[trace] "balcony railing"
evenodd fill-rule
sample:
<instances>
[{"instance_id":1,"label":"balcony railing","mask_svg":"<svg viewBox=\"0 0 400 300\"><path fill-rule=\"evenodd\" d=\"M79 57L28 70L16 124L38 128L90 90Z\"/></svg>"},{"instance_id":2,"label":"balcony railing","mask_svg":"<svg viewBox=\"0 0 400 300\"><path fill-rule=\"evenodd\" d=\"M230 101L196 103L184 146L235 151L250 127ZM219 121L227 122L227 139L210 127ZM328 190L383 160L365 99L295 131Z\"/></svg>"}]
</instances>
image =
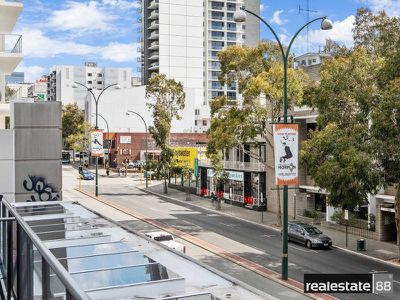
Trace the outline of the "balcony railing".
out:
<instances>
[{"instance_id":1,"label":"balcony railing","mask_svg":"<svg viewBox=\"0 0 400 300\"><path fill-rule=\"evenodd\" d=\"M42 286L42 291L43 299L48 299L52 298L51 290L56 280L64 290L66 299L89 300L87 295L70 275L63 266L43 243L38 236L26 222L12 205L0 196L0 203L1 213L0 224L1 228L0 232L2 244L1 259L2 286L0 288L5 288L5 296L9 299L34 299L33 291L35 286ZM35 272L37 267L32 261L40 261L41 276L35 276Z\"/></svg>"},{"instance_id":2,"label":"balcony railing","mask_svg":"<svg viewBox=\"0 0 400 300\"><path fill-rule=\"evenodd\" d=\"M0 34L0 52L13 53L22 53L22 37L21 35L11 34Z\"/></svg>"},{"instance_id":3,"label":"balcony railing","mask_svg":"<svg viewBox=\"0 0 400 300\"><path fill-rule=\"evenodd\" d=\"M227 169L235 170L252 171L256 171L261 172L266 170L264 165L263 163L255 162L250 162L230 161L223 161L224 168ZM212 167L212 165L211 160L207 159L202 159L199 164L200 166L207 167Z\"/></svg>"}]
</instances>

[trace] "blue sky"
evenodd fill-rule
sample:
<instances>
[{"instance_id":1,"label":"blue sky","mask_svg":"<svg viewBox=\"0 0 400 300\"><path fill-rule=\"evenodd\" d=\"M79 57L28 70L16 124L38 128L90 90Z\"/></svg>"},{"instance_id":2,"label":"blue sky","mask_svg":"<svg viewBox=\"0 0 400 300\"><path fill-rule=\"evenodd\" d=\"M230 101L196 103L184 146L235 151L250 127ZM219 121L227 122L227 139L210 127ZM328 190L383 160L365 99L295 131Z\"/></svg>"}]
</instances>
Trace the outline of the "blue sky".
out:
<instances>
[{"instance_id":1,"label":"blue sky","mask_svg":"<svg viewBox=\"0 0 400 300\"><path fill-rule=\"evenodd\" d=\"M80 65L87 61L95 61L101 66L131 67L136 75L138 52L137 54L138 22L137 4L135 0L73 0L69 1L51 0L24 0L24 8L13 33L23 34L23 49L25 57L17 70L26 72L26 81L32 81L47 73L52 65ZM309 0L309 6L311 10L318 11L310 13L310 18L327 15L334 23L334 29L328 32L321 32L316 24L309 28L309 44L310 50L317 50L324 42L327 37L339 42L350 46L352 42L351 31L355 13L357 8L362 6L367 7L374 11L386 10L390 15L400 15L400 0ZM261 15L275 28L283 42L287 43L294 32L306 22L306 14L298 11L299 6L305 8L308 0L261 0ZM293 50L296 55L301 54L307 50L306 35L306 30L295 42ZM262 24L261 39L272 39L272 34Z\"/></svg>"}]
</instances>

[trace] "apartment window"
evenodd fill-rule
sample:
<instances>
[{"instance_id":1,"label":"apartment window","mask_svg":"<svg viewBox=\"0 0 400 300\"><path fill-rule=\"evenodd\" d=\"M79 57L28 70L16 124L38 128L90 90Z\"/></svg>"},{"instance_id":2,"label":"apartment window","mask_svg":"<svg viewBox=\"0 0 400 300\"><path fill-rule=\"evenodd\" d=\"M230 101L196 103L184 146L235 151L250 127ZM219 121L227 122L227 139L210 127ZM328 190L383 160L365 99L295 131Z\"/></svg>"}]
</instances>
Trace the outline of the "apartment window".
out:
<instances>
[{"instance_id":1,"label":"apartment window","mask_svg":"<svg viewBox=\"0 0 400 300\"><path fill-rule=\"evenodd\" d=\"M92 81L89 81L86 83L91 84L92 84Z\"/></svg>"},{"instance_id":2,"label":"apartment window","mask_svg":"<svg viewBox=\"0 0 400 300\"><path fill-rule=\"evenodd\" d=\"M214 68L218 68L219 69L221 67L220 62L214 61L212 62L211 63L211 67Z\"/></svg>"},{"instance_id":3,"label":"apartment window","mask_svg":"<svg viewBox=\"0 0 400 300\"><path fill-rule=\"evenodd\" d=\"M221 97L225 94L221 91L212 91L211 94L211 98Z\"/></svg>"},{"instance_id":4,"label":"apartment window","mask_svg":"<svg viewBox=\"0 0 400 300\"><path fill-rule=\"evenodd\" d=\"M200 115L200 109L195 109L195 115Z\"/></svg>"},{"instance_id":5,"label":"apartment window","mask_svg":"<svg viewBox=\"0 0 400 300\"><path fill-rule=\"evenodd\" d=\"M104 76L101 74L96 75L99 77L100 77Z\"/></svg>"},{"instance_id":6,"label":"apartment window","mask_svg":"<svg viewBox=\"0 0 400 300\"><path fill-rule=\"evenodd\" d=\"M234 21L234 14L232 13L227 13L227 20L230 21Z\"/></svg>"},{"instance_id":7,"label":"apartment window","mask_svg":"<svg viewBox=\"0 0 400 300\"><path fill-rule=\"evenodd\" d=\"M315 58L312 60L314 64L315 62L316 64L316 59Z\"/></svg>"},{"instance_id":8,"label":"apartment window","mask_svg":"<svg viewBox=\"0 0 400 300\"><path fill-rule=\"evenodd\" d=\"M98 82L96 83L101 85L103 82L101 81L96 81Z\"/></svg>"},{"instance_id":9,"label":"apartment window","mask_svg":"<svg viewBox=\"0 0 400 300\"><path fill-rule=\"evenodd\" d=\"M87 75L88 77L92 77L92 73L88 73Z\"/></svg>"},{"instance_id":10,"label":"apartment window","mask_svg":"<svg viewBox=\"0 0 400 300\"><path fill-rule=\"evenodd\" d=\"M202 122L203 126L207 126L207 120L203 120Z\"/></svg>"},{"instance_id":11,"label":"apartment window","mask_svg":"<svg viewBox=\"0 0 400 300\"><path fill-rule=\"evenodd\" d=\"M230 100L236 100L236 92L227 92L227 98Z\"/></svg>"},{"instance_id":12,"label":"apartment window","mask_svg":"<svg viewBox=\"0 0 400 300\"><path fill-rule=\"evenodd\" d=\"M196 119L195 121L195 126L199 125L198 124L198 121Z\"/></svg>"},{"instance_id":13,"label":"apartment window","mask_svg":"<svg viewBox=\"0 0 400 300\"><path fill-rule=\"evenodd\" d=\"M234 33L228 32L227 35L228 40L236 40L236 33Z\"/></svg>"},{"instance_id":14,"label":"apartment window","mask_svg":"<svg viewBox=\"0 0 400 300\"><path fill-rule=\"evenodd\" d=\"M212 21L211 26L212 29L222 30L224 25L224 23L222 22Z\"/></svg>"},{"instance_id":15,"label":"apartment window","mask_svg":"<svg viewBox=\"0 0 400 300\"><path fill-rule=\"evenodd\" d=\"M211 58L214 59L218 59L218 55L217 57L218 52L216 51L212 51L211 54Z\"/></svg>"},{"instance_id":16,"label":"apartment window","mask_svg":"<svg viewBox=\"0 0 400 300\"><path fill-rule=\"evenodd\" d=\"M309 60L308 61L308 65L311 65L312 63L311 59Z\"/></svg>"},{"instance_id":17,"label":"apartment window","mask_svg":"<svg viewBox=\"0 0 400 300\"><path fill-rule=\"evenodd\" d=\"M217 50L219 50L223 48L224 46L224 42L222 42L212 41L211 43L212 49Z\"/></svg>"},{"instance_id":18,"label":"apartment window","mask_svg":"<svg viewBox=\"0 0 400 300\"><path fill-rule=\"evenodd\" d=\"M227 30L232 31L236 31L236 24L234 23L227 23Z\"/></svg>"}]
</instances>

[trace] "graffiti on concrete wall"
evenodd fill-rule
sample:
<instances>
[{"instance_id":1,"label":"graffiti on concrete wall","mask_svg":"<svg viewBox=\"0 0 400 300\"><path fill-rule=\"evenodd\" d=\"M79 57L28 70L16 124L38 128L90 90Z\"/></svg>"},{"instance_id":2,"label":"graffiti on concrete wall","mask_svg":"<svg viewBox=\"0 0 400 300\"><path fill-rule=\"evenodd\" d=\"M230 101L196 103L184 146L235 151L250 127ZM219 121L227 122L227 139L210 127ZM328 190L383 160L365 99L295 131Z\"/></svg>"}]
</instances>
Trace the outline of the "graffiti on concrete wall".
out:
<instances>
[{"instance_id":1,"label":"graffiti on concrete wall","mask_svg":"<svg viewBox=\"0 0 400 300\"><path fill-rule=\"evenodd\" d=\"M30 182L27 181L29 180L24 180L23 183L24 189L28 191L34 193L28 201L27 199L28 202L49 201L54 201L59 200L59 194L58 194L53 186L47 183L47 179L43 177L37 176L33 176L29 175L29 178Z\"/></svg>"}]
</instances>

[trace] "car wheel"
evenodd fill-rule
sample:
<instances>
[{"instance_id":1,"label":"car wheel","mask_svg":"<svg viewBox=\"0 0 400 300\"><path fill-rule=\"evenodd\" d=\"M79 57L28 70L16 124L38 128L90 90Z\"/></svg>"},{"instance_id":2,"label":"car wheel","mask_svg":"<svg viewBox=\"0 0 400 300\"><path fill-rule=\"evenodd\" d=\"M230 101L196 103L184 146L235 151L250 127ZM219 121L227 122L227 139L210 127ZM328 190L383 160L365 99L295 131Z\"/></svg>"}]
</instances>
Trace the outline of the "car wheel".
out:
<instances>
[{"instance_id":1,"label":"car wheel","mask_svg":"<svg viewBox=\"0 0 400 300\"><path fill-rule=\"evenodd\" d=\"M312 244L310 240L307 240L306 243L306 247L310 249L312 248Z\"/></svg>"}]
</instances>

